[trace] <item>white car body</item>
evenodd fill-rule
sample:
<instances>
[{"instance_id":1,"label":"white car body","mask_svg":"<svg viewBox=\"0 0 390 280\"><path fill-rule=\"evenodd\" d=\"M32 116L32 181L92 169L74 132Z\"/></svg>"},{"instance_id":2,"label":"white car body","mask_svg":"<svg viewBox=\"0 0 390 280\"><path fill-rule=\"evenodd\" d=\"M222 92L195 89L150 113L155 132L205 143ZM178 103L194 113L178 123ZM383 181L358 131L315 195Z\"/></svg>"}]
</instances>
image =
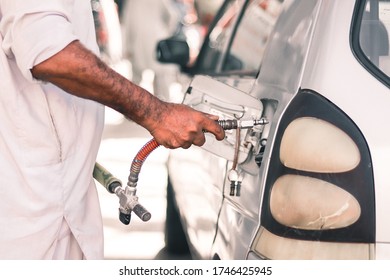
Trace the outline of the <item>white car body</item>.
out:
<instances>
[{"instance_id":1,"label":"white car body","mask_svg":"<svg viewBox=\"0 0 390 280\"><path fill-rule=\"evenodd\" d=\"M205 147L173 151L168 162L171 186L187 239L194 257L205 259L390 259L390 223L388 218L390 195L390 173L387 165L390 160L390 132L387 128L390 112L389 52L380 55L379 67L370 64L370 59L359 45L358 31L362 1L298 0L284 2L272 1L272 9L279 15L269 34L258 76L248 78L236 73L222 72L195 76L185 95L184 102L200 110L217 114L222 118L267 118L269 123L253 130L242 130L237 171L240 175L241 191L239 196L231 196L229 176L233 163L236 140L234 132L227 132L227 138L220 143L208 135ZM389 32L390 15L385 2L381 1L381 18ZM371 10L377 1L371 1Z\"/></svg>"}]
</instances>

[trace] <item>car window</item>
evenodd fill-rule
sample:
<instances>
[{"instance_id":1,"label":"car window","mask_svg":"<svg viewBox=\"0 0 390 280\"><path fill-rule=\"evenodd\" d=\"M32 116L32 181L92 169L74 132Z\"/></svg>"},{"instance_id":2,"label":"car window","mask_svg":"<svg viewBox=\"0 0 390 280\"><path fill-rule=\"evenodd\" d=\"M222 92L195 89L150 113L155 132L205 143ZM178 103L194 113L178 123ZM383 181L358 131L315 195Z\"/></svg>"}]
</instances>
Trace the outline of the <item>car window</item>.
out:
<instances>
[{"instance_id":1,"label":"car window","mask_svg":"<svg viewBox=\"0 0 390 280\"><path fill-rule=\"evenodd\" d=\"M222 9L217 16L220 16L215 24L211 30L209 35L202 48L201 53L198 59L196 67L201 72L216 72L222 55L227 46L229 42L228 40L233 31L234 25L236 21L239 14L240 8L245 1L243 0L231 0L226 2L222 7Z\"/></svg>"},{"instance_id":2,"label":"car window","mask_svg":"<svg viewBox=\"0 0 390 280\"><path fill-rule=\"evenodd\" d=\"M223 72L237 70L249 73L253 73L254 77L258 72L263 58L263 54L271 32L278 16L280 15L282 0L252 0L246 9L236 31L234 38L225 58L222 68Z\"/></svg>"},{"instance_id":3,"label":"car window","mask_svg":"<svg viewBox=\"0 0 390 280\"><path fill-rule=\"evenodd\" d=\"M390 59L389 46L390 18L390 0L368 0L363 2L362 6L360 6L360 14L357 15L358 19L356 21L356 28L358 28L358 39L360 50L355 50L359 55L359 51L363 52L364 58L360 58L367 68L372 70L372 73L382 80L388 85L390 85Z\"/></svg>"}]
</instances>

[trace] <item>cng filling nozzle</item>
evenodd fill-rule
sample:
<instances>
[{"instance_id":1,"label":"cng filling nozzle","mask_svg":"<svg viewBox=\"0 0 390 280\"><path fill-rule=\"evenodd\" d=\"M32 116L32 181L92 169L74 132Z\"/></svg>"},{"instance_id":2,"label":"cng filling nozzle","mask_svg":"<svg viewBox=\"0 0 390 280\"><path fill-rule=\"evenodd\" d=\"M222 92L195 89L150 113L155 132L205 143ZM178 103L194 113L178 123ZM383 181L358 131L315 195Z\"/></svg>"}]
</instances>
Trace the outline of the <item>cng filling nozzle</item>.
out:
<instances>
[{"instance_id":1,"label":"cng filling nozzle","mask_svg":"<svg viewBox=\"0 0 390 280\"><path fill-rule=\"evenodd\" d=\"M261 118L259 119L239 120L236 119L220 120L217 121L220 126L225 130L240 129L244 129L253 128L254 126L267 124L268 122L265 118Z\"/></svg>"},{"instance_id":2,"label":"cng filling nozzle","mask_svg":"<svg viewBox=\"0 0 390 280\"><path fill-rule=\"evenodd\" d=\"M148 221L151 217L151 213L144 208L138 201L138 196L136 195L137 189L137 184L142 165L151 152L160 146L154 138L146 143L139 151L134 158L131 165L127 185L123 188L120 180L116 178L102 166L98 163L95 164L93 173L93 177L111 193L115 193L119 199L119 219L123 224L128 225L131 219L131 212L133 212L144 222ZM239 133L240 129L244 129L253 128L254 126L267 124L268 122L264 117L259 119L242 120L230 119L217 121L220 126L225 130L237 129L238 140L236 144L239 145ZM237 164L237 157L236 155L233 164L233 168L235 169ZM235 187L241 183L234 181ZM236 148L236 154L238 153L238 146Z\"/></svg>"}]
</instances>

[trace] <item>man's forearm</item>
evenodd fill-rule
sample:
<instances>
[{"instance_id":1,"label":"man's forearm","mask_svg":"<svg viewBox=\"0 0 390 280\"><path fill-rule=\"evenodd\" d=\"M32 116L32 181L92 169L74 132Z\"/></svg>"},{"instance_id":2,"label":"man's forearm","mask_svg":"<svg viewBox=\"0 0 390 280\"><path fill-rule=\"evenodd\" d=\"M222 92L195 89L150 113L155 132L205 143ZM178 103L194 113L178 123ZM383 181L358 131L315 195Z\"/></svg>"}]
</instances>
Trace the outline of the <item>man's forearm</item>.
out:
<instances>
[{"instance_id":1,"label":"man's forearm","mask_svg":"<svg viewBox=\"0 0 390 280\"><path fill-rule=\"evenodd\" d=\"M158 120L159 115L159 111L163 109L165 103L155 97L117 73L100 60L98 57L88 50L78 41L74 41L60 52L49 59L35 66L32 70L33 76L37 79L53 83L68 92L80 97L93 100L108 106L120 112L129 118L151 130L153 123Z\"/></svg>"},{"instance_id":2,"label":"man's forearm","mask_svg":"<svg viewBox=\"0 0 390 280\"><path fill-rule=\"evenodd\" d=\"M218 117L202 113L184 105L163 102L142 88L134 84L110 68L95 55L84 47L79 41L74 41L61 51L47 60L33 67L32 74L37 79L53 83L67 92L86 99L91 99L114 109L146 128L156 139L158 143L169 148L175 148L179 147L188 148L193 144L199 146L204 144L205 139L203 131L212 132L218 140L224 139L224 131L215 121Z\"/></svg>"}]
</instances>

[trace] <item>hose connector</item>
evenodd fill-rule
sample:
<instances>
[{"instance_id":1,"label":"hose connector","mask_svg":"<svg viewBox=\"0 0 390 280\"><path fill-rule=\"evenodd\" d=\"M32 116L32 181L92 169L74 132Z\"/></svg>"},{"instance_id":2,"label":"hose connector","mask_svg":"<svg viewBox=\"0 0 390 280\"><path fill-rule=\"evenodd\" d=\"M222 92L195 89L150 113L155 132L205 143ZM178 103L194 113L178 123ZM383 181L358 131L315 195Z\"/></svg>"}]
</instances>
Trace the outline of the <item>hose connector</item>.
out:
<instances>
[{"instance_id":1,"label":"hose connector","mask_svg":"<svg viewBox=\"0 0 390 280\"><path fill-rule=\"evenodd\" d=\"M220 126L225 130L231 130L239 128L241 129L245 129L252 128L255 126L268 124L269 123L267 119L265 118L261 118L259 119L239 120L235 119L219 120L217 121Z\"/></svg>"}]
</instances>

